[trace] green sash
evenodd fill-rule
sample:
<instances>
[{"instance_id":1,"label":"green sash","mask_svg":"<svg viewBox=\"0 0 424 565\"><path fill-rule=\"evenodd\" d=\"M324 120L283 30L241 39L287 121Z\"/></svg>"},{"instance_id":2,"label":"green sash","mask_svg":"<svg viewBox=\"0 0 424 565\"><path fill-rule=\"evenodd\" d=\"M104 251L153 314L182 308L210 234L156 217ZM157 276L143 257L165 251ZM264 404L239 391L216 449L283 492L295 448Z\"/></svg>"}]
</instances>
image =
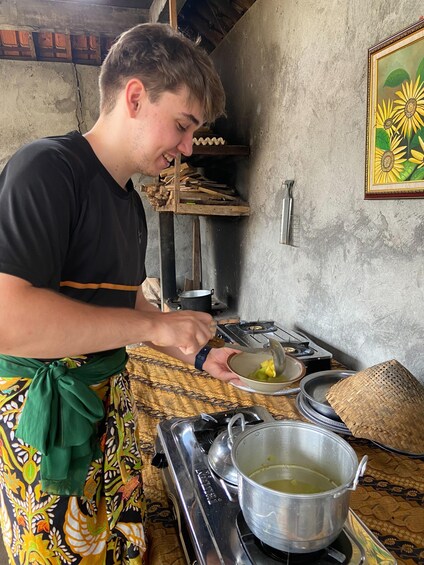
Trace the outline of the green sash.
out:
<instances>
[{"instance_id":1,"label":"green sash","mask_svg":"<svg viewBox=\"0 0 424 565\"><path fill-rule=\"evenodd\" d=\"M104 416L103 402L89 386L100 383L110 377L123 371L128 360L125 347L103 354L96 355L80 366L68 368L65 360L55 360L49 364L33 359L0 355L0 377L22 377L32 379L16 432L16 436L39 451L42 455L40 470L43 491L51 494L70 495L82 495L89 466L92 460L101 455L95 426Z\"/></svg>"}]
</instances>

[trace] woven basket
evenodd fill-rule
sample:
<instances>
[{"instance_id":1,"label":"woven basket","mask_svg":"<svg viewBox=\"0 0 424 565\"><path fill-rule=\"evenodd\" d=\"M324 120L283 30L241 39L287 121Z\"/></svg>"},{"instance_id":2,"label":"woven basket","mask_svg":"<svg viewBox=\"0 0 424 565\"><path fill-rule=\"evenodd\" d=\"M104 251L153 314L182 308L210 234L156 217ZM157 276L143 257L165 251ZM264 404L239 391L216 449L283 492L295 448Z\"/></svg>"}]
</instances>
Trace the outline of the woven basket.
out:
<instances>
[{"instance_id":1,"label":"woven basket","mask_svg":"<svg viewBox=\"0 0 424 565\"><path fill-rule=\"evenodd\" d=\"M354 436L369 439L380 443L392 448L414 454L424 454L424 387L405 367L395 360L391 360L361 371L346 379L340 381L331 387L327 393L326 398L337 414L347 426Z\"/></svg>"}]
</instances>

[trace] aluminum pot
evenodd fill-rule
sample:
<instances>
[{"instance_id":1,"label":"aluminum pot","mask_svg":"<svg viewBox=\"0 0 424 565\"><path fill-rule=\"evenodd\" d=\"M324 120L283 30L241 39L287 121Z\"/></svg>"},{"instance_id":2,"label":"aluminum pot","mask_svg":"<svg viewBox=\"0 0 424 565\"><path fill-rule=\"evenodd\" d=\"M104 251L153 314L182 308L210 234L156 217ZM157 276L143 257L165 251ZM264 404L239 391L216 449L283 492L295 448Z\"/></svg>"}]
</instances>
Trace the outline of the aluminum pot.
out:
<instances>
[{"instance_id":1,"label":"aluminum pot","mask_svg":"<svg viewBox=\"0 0 424 565\"><path fill-rule=\"evenodd\" d=\"M210 313L212 309L212 296L215 290L194 290L186 291L182 292L179 296L180 299L181 309L185 310L189 310L200 311Z\"/></svg>"},{"instance_id":2,"label":"aluminum pot","mask_svg":"<svg viewBox=\"0 0 424 565\"><path fill-rule=\"evenodd\" d=\"M245 520L252 531L260 540L274 548L291 553L306 553L320 550L333 542L342 530L348 514L350 491L355 490L358 482L365 470L367 457L363 457L359 464L355 452L346 441L334 433L314 425L298 421L287 421L260 424L243 432L235 438L231 453L233 462L238 472L239 502ZM316 471L331 480L336 486L325 491L312 494L290 494L271 489L255 481L251 476L260 470L276 470L289 466L296 466Z\"/></svg>"}]
</instances>

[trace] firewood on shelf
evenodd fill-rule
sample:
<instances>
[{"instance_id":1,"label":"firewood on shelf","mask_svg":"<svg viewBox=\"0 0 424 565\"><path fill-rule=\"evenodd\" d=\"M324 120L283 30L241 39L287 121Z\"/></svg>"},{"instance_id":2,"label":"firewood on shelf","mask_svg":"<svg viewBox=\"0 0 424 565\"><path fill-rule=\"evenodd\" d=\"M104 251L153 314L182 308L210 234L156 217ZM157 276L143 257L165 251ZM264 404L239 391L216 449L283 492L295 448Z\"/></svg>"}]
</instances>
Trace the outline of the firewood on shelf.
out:
<instances>
[{"instance_id":1,"label":"firewood on shelf","mask_svg":"<svg viewBox=\"0 0 424 565\"><path fill-rule=\"evenodd\" d=\"M180 180L178 185L179 201L184 203L210 205L226 205L230 204L235 205L242 202L240 198L236 194L235 190L224 183L205 178L196 168L192 167L186 163L183 163L180 168ZM155 184L142 187L148 198L151 205L155 208L171 205L175 200L175 167L171 166L163 170Z\"/></svg>"}]
</instances>

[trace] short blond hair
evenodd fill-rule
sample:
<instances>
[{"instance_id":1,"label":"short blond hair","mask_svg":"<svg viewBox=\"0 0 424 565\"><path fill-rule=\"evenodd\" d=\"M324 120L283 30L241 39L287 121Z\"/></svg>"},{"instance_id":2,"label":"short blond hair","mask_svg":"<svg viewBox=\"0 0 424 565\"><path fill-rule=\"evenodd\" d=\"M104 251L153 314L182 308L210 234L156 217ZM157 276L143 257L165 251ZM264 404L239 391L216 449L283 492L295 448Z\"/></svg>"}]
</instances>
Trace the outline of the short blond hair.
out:
<instances>
[{"instance_id":1,"label":"short blond hair","mask_svg":"<svg viewBox=\"0 0 424 565\"><path fill-rule=\"evenodd\" d=\"M220 79L211 59L201 47L167 24L153 24L147 23L138 25L120 35L112 46L102 65L99 79L100 95L100 111L108 113L114 108L118 94L130 78L139 78L143 83L151 101L155 102L161 94L167 91L175 93L184 86L188 88L191 98L196 99L201 105L205 121L210 123L220 116L225 114L225 93Z\"/></svg>"}]
</instances>

